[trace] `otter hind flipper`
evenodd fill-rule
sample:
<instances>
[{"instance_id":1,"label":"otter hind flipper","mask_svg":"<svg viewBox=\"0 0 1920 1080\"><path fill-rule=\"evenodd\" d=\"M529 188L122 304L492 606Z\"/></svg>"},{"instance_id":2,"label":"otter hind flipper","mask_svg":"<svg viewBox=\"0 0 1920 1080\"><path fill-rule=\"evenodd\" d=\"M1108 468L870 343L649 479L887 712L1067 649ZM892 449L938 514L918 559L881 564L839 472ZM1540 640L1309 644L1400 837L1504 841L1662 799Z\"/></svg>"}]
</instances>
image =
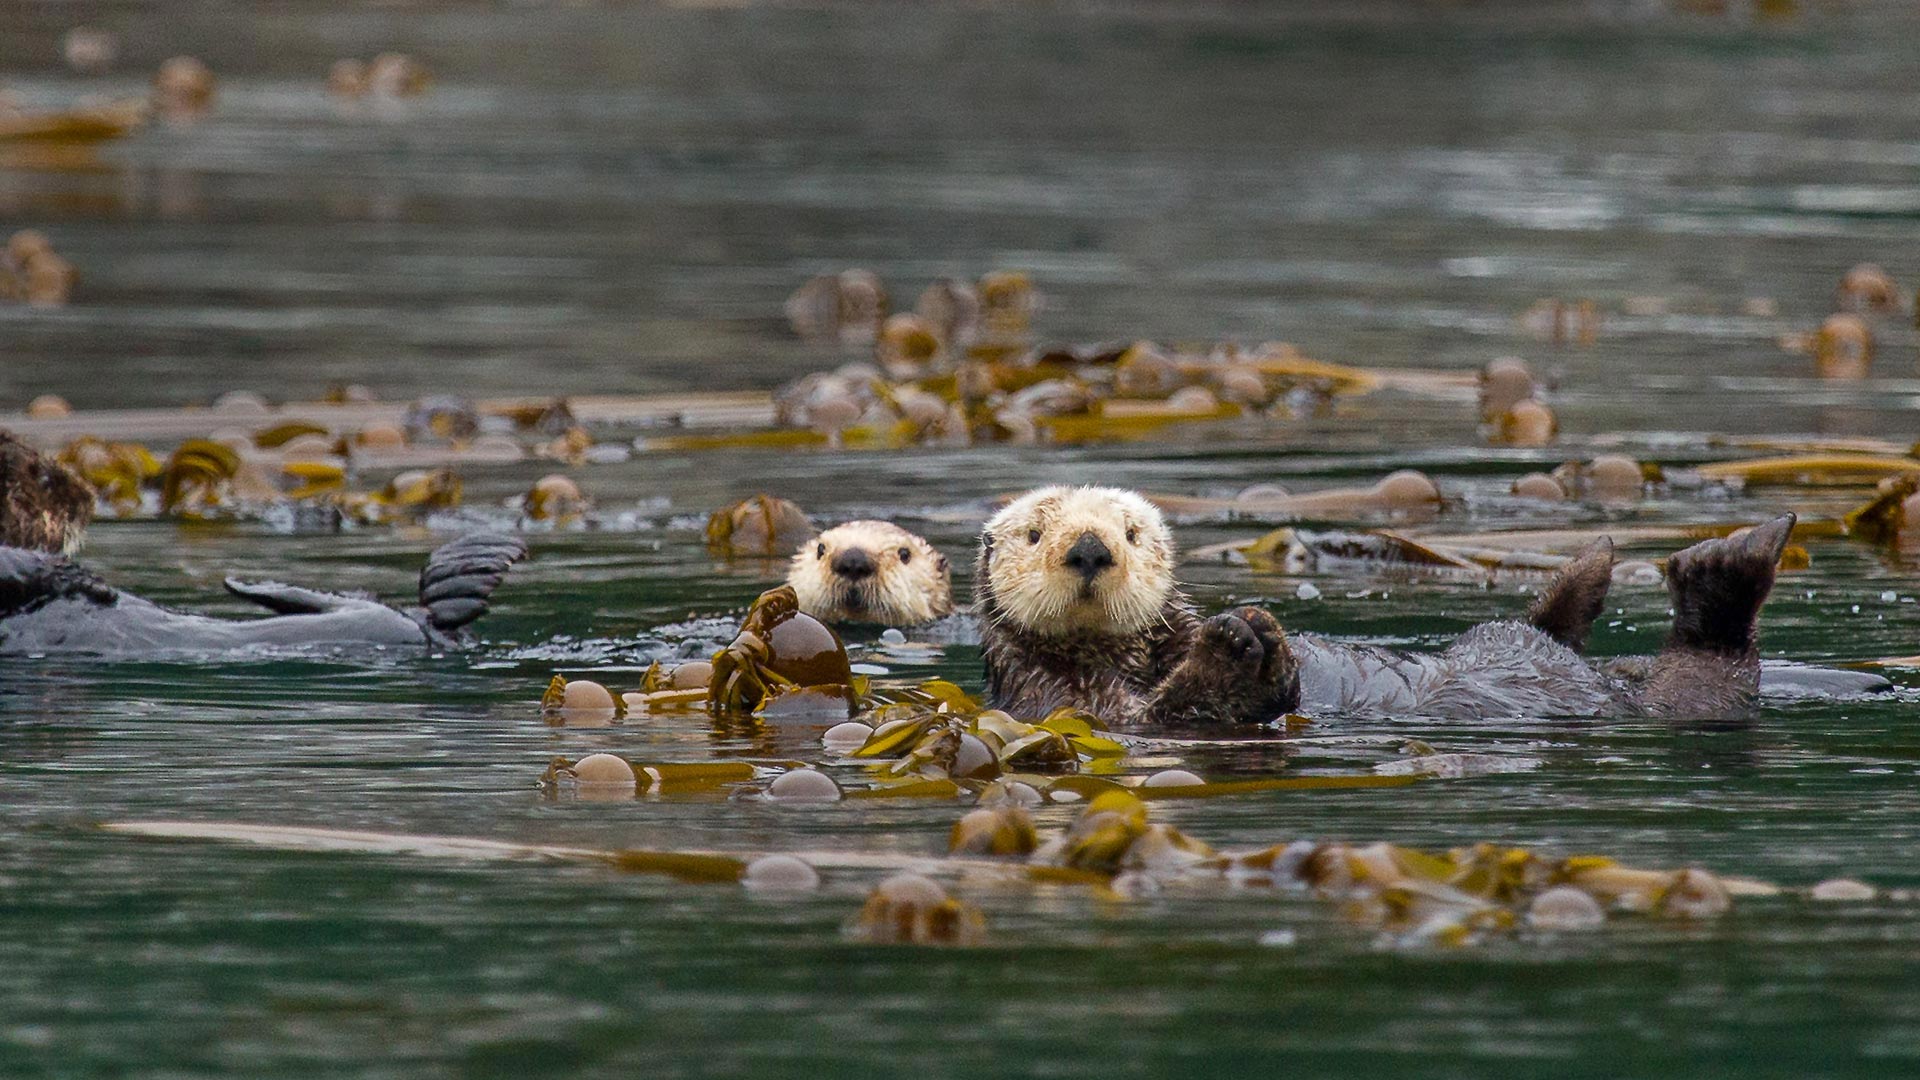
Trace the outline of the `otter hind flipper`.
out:
<instances>
[{"instance_id":1,"label":"otter hind flipper","mask_svg":"<svg viewBox=\"0 0 1920 1080\"><path fill-rule=\"evenodd\" d=\"M1777 566L1797 518L1790 512L1749 530L1743 535L1700 542L1674 555L1667 563L1666 578L1675 616L1669 645L1741 656L1755 648L1759 611L1774 585Z\"/></svg>"},{"instance_id":2,"label":"otter hind flipper","mask_svg":"<svg viewBox=\"0 0 1920 1080\"><path fill-rule=\"evenodd\" d=\"M1613 563L1613 545L1610 538L1603 537L1590 544L1562 566L1543 588L1528 609L1527 622L1575 652L1583 651L1591 629L1604 607L1610 586Z\"/></svg>"},{"instance_id":3,"label":"otter hind flipper","mask_svg":"<svg viewBox=\"0 0 1920 1080\"><path fill-rule=\"evenodd\" d=\"M314 590L272 581L248 582L229 577L222 582L229 593L259 605L276 614L287 615L320 614L336 610L355 602L357 598Z\"/></svg>"},{"instance_id":4,"label":"otter hind flipper","mask_svg":"<svg viewBox=\"0 0 1920 1080\"><path fill-rule=\"evenodd\" d=\"M452 632L476 620L489 610L489 598L513 565L527 555L525 543L516 537L495 533L480 532L467 535L443 545L432 553L420 576L420 603L430 624L438 630Z\"/></svg>"},{"instance_id":5,"label":"otter hind flipper","mask_svg":"<svg viewBox=\"0 0 1920 1080\"><path fill-rule=\"evenodd\" d=\"M49 601L66 598L81 599L105 605L114 603L117 595L111 587L83 567L62 556L39 551L12 547L0 547L0 618L34 609Z\"/></svg>"}]
</instances>

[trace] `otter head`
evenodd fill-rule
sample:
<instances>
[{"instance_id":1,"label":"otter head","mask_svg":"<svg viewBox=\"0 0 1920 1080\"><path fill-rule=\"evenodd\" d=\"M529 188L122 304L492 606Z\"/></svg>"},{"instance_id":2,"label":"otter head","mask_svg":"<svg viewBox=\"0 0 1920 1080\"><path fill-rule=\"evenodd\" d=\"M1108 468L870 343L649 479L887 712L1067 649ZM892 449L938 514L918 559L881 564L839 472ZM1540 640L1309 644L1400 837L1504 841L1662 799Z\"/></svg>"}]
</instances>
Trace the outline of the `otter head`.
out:
<instances>
[{"instance_id":1,"label":"otter head","mask_svg":"<svg viewBox=\"0 0 1920 1080\"><path fill-rule=\"evenodd\" d=\"M863 622L905 627L927 623L952 613L951 578L948 560L920 536L887 522L866 520L847 523L825 531L797 551L787 579L798 596L801 610L825 622Z\"/></svg>"},{"instance_id":2,"label":"otter head","mask_svg":"<svg viewBox=\"0 0 1920 1080\"><path fill-rule=\"evenodd\" d=\"M91 486L75 472L49 456L44 455L5 432L0 432L0 545L69 554L78 549L95 507L95 494Z\"/></svg>"},{"instance_id":3,"label":"otter head","mask_svg":"<svg viewBox=\"0 0 1920 1080\"><path fill-rule=\"evenodd\" d=\"M1172 573L1175 554L1171 533L1158 510L1137 493L1114 488L1056 486L1029 492L992 517L982 534L977 583L982 618L1050 636L1089 632L1131 635L1155 622L1176 588Z\"/></svg>"}]
</instances>

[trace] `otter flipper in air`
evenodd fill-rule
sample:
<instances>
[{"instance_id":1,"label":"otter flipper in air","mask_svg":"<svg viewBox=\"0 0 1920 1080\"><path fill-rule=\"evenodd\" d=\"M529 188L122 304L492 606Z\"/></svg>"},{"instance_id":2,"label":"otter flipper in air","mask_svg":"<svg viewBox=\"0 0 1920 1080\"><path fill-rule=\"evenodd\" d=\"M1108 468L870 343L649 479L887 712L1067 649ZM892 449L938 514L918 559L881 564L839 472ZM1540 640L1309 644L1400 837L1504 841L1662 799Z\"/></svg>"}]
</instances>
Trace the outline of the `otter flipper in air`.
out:
<instances>
[{"instance_id":1,"label":"otter flipper in air","mask_svg":"<svg viewBox=\"0 0 1920 1080\"><path fill-rule=\"evenodd\" d=\"M1700 543L1678 553L1667 563L1666 579L1675 610L1670 645L1736 654L1754 649L1759 611L1774 585L1777 567L1797 519L1790 512L1736 536Z\"/></svg>"},{"instance_id":2,"label":"otter flipper in air","mask_svg":"<svg viewBox=\"0 0 1920 1080\"><path fill-rule=\"evenodd\" d=\"M1591 629L1604 607L1610 586L1613 563L1613 545L1610 538L1602 537L1586 547L1558 570L1529 607L1526 622L1576 652L1583 651Z\"/></svg>"},{"instance_id":3,"label":"otter flipper in air","mask_svg":"<svg viewBox=\"0 0 1920 1080\"><path fill-rule=\"evenodd\" d=\"M1760 675L1757 641L1759 611L1773 588L1778 564L1797 518L1790 512L1735 536L1702 542L1675 554L1667 563L1666 578L1674 613L1673 627L1661 652L1657 655L1639 692L1639 706L1653 715L1727 715L1747 705L1758 690Z\"/></svg>"},{"instance_id":4,"label":"otter flipper in air","mask_svg":"<svg viewBox=\"0 0 1920 1080\"><path fill-rule=\"evenodd\" d=\"M419 600L430 626L444 633L452 633L483 616L489 609L489 599L512 566L527 555L527 547L518 537L483 532L466 535L435 550L420 574Z\"/></svg>"}]
</instances>

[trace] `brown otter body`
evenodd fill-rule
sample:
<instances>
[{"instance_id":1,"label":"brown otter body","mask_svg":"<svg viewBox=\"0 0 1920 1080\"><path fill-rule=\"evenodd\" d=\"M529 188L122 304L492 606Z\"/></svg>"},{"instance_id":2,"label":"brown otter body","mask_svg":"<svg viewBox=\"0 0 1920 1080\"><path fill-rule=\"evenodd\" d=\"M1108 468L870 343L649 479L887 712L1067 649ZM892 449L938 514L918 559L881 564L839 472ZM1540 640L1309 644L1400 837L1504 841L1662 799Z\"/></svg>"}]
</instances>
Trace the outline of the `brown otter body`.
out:
<instances>
[{"instance_id":1,"label":"brown otter body","mask_svg":"<svg viewBox=\"0 0 1920 1080\"><path fill-rule=\"evenodd\" d=\"M0 545L40 551L70 553L78 548L95 509L95 492L80 476L51 457L43 455L5 431L0 431Z\"/></svg>"},{"instance_id":2,"label":"brown otter body","mask_svg":"<svg viewBox=\"0 0 1920 1080\"><path fill-rule=\"evenodd\" d=\"M1501 620L1474 627L1440 653L1418 654L1284 634L1268 613L1247 607L1202 621L1171 581L1172 545L1163 521L1132 492L1054 488L1028 494L997 516L983 533L977 589L988 690L992 704L1020 715L1038 715L1064 705L1085 708L1110 721L1156 723L1267 722L1288 711L1444 717L1652 714L1718 718L1745 709L1759 688L1756 623L1794 519L1789 514L1734 538L1705 541L1674 556L1667 569L1676 622L1662 653L1646 662L1592 666L1579 653L1605 600L1612 561L1611 545L1600 541L1560 570L1521 622ZM1132 536L1118 558L1106 536Z\"/></svg>"}]
</instances>

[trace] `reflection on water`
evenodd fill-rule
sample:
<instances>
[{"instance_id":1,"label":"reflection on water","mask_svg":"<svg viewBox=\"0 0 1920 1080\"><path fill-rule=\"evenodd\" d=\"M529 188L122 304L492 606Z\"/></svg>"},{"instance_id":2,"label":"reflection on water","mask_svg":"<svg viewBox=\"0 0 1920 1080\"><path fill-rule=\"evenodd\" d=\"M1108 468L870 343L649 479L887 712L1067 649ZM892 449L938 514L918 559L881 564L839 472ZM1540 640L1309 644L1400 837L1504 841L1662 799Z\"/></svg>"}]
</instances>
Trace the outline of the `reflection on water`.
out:
<instances>
[{"instance_id":1,"label":"reflection on water","mask_svg":"<svg viewBox=\"0 0 1920 1080\"><path fill-rule=\"evenodd\" d=\"M1090 449L649 455L576 473L616 528L537 535L470 656L182 663L10 662L0 680L1 1073L527 1075L554 1072L986 1071L1014 1059L1063 1076L1266 1067L1371 1075L1479 1075L1517 1058L1664 1074L1678 1055L1708 1071L1838 1075L1920 1055L1908 984L1919 937L1911 904L1755 900L1706 927L1618 922L1603 933L1457 952L1389 953L1311 900L1183 891L1121 905L1062 888L981 889L995 944L961 953L851 947L837 933L871 878L831 873L821 895L779 901L584 868L279 853L106 836L93 823L132 817L284 822L586 845L938 852L959 807L878 802L809 808L707 799L593 803L544 799L533 783L552 756L814 756L806 733L717 729L697 716L596 728L548 727L533 704L554 669L626 685L649 658L701 650L780 569L715 565L697 534L705 510L764 487L829 520L894 515L952 556L963 593L987 497L1041 481L1097 481L1218 495L1261 481L1309 490L1416 464L1440 480L1459 529L1760 517L1783 493L1544 508L1507 497L1509 480L1625 428L1627 448L1672 461L1709 457L1699 432L1911 435L1914 341L1890 335L1869 384L1821 385L1775 339L1817 325L1841 269L1874 259L1911 283L1919 94L1905 9L1868 5L1779 24L1657 18L1635 4L1323 21L1297 11L789 10L106 11L125 39L120 73L87 82L53 68L64 9L26 4L26 30L0 36L0 78L36 106L97 90L129 94L165 55L201 54L223 78L216 110L193 126L153 126L85 164L0 160L0 225L44 227L83 274L73 305L50 312L0 305L0 404L58 391L82 407L198 403L239 385L294 399L354 380L390 396L759 386L843 358L785 333L779 302L809 274L865 265L910 296L935 275L1027 267L1049 295L1040 326L1064 339L1282 337L1332 361L1464 369L1513 351L1554 374L1566 446L1554 451L1480 451L1465 403L1363 398L1330 417L1180 430L1163 443ZM1171 806L1166 820L1220 847L1313 836L1449 847L1483 838L1808 883L1839 873L1920 887L1908 697L1887 703L1779 703L1742 728L1679 731L1654 722L1347 726L1285 767L1351 771L1398 757L1399 740L1540 760L1537 769L1388 790L1284 793ZM164 602L238 615L224 573L408 595L427 537L377 529L323 538L147 523L100 526L86 554L111 580ZM1208 605L1265 601L1290 625L1419 648L1526 604L1517 591L1344 572L1311 579L1208 564L1181 571ZM1913 567L1828 540L1767 608L1766 651L1814 660L1914 653ZM392 46L419 51L440 74L433 92L390 111L339 110L323 91L330 62ZM1668 617L1658 590L1624 587L1594 637L1599 654L1651 651ZM1515 321L1541 297L1591 298L1608 314L1591 349L1543 345ZM507 523L533 464L470 472L468 521ZM1181 764L1213 779L1270 772L1279 760L1258 747L1194 753ZM1263 526L1205 518L1182 525L1187 546L1246 536ZM950 643L930 670L977 687L978 651ZM1856 497L1796 494L1799 509L1832 516Z\"/></svg>"}]
</instances>

